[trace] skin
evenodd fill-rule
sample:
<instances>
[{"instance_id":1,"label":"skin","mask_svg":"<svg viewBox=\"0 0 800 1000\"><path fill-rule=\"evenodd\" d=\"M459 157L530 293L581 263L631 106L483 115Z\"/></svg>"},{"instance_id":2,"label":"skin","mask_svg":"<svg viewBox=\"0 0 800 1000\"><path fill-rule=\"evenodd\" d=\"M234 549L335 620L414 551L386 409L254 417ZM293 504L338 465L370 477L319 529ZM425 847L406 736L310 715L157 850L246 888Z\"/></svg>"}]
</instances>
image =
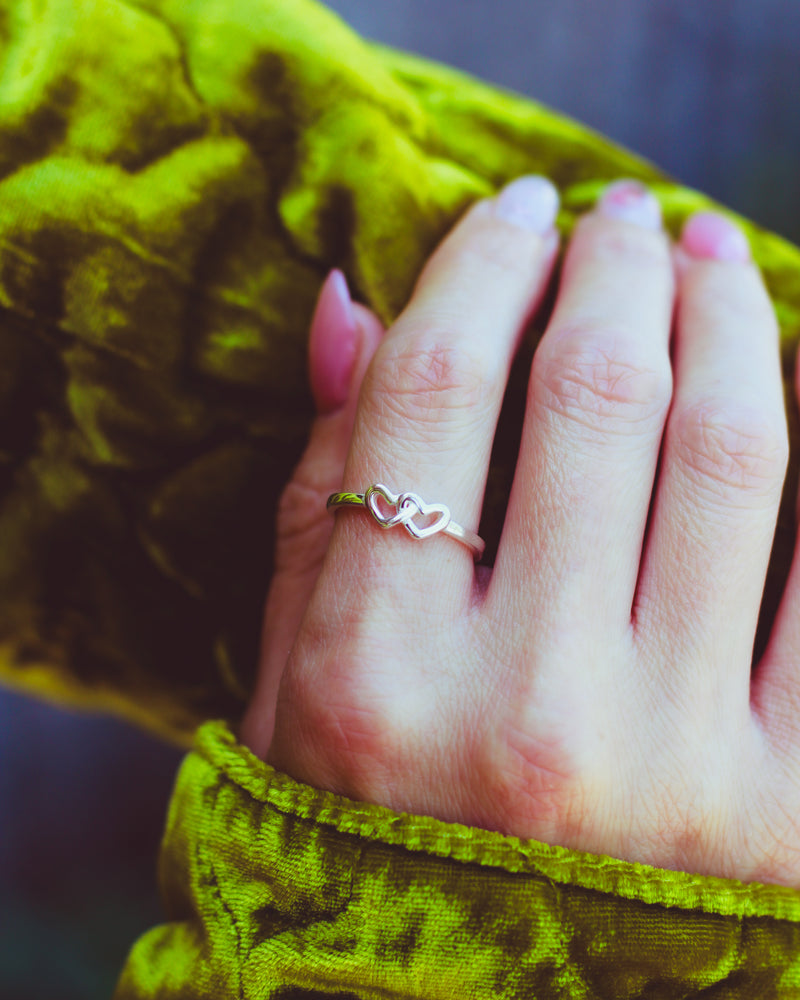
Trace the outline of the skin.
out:
<instances>
[{"instance_id":1,"label":"skin","mask_svg":"<svg viewBox=\"0 0 800 1000\"><path fill-rule=\"evenodd\" d=\"M494 430L514 350L550 279L558 239L551 226L538 233L499 216L496 198L475 204L431 256L406 309L387 333L364 307L356 306L357 329L317 309L316 338L355 338L351 387L317 420L308 450L285 494L278 530L280 560L266 606L259 681L240 738L274 767L309 785L388 807L665 868L800 887L800 560L795 560L766 652L751 674L753 642L788 455L775 316L742 234L716 216L694 217L675 248L653 214L649 195L617 192L580 221L571 237L551 321L534 358L518 463L495 567L476 567L468 549L442 534L418 543L400 528L382 532L363 511L324 512L328 493L378 482L450 505L455 521L472 528L479 520ZM648 207L637 224L624 199Z\"/></svg>"}]
</instances>

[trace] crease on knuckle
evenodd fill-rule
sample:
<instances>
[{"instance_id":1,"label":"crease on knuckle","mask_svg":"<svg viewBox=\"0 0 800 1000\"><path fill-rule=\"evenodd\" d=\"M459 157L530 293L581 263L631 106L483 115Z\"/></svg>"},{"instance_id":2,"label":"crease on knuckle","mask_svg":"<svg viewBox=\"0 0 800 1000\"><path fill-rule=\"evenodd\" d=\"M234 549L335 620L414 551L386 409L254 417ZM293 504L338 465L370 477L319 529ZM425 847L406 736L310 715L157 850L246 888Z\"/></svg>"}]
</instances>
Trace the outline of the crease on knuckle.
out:
<instances>
[{"instance_id":1,"label":"crease on knuckle","mask_svg":"<svg viewBox=\"0 0 800 1000\"><path fill-rule=\"evenodd\" d=\"M660 370L626 356L617 346L621 337L567 332L555 335L560 343L558 352L552 350L534 359L531 387L534 405L593 429L606 432L632 432L645 423L648 430L656 418L663 418L671 396L671 375L667 364Z\"/></svg>"},{"instance_id":2,"label":"crease on knuckle","mask_svg":"<svg viewBox=\"0 0 800 1000\"><path fill-rule=\"evenodd\" d=\"M783 481L788 461L789 446L785 423L767 416L760 408L747 405L737 400L712 399L699 401L679 411L673 419L671 431L672 446L678 458L694 480L714 494L734 488L754 496L771 496Z\"/></svg>"},{"instance_id":3,"label":"crease on knuckle","mask_svg":"<svg viewBox=\"0 0 800 1000\"><path fill-rule=\"evenodd\" d=\"M454 415L471 411L474 406L483 406L488 394L486 367L462 348L439 340L429 340L424 343L415 343L385 358L374 370L369 388L371 397L383 413L414 425L420 420L433 424Z\"/></svg>"}]
</instances>

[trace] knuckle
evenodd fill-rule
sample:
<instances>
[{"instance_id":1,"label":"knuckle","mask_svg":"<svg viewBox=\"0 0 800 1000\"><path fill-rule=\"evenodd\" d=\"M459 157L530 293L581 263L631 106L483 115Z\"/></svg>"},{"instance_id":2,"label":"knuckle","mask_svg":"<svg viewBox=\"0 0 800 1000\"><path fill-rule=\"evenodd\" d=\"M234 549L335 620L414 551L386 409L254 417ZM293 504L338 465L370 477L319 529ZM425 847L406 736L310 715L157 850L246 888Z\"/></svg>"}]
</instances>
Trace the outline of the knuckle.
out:
<instances>
[{"instance_id":1,"label":"knuckle","mask_svg":"<svg viewBox=\"0 0 800 1000\"><path fill-rule=\"evenodd\" d=\"M486 365L461 347L449 342L447 337L438 337L427 332L387 354L373 368L367 392L381 412L404 421L426 420L434 423L483 403L487 395Z\"/></svg>"},{"instance_id":2,"label":"knuckle","mask_svg":"<svg viewBox=\"0 0 800 1000\"><path fill-rule=\"evenodd\" d=\"M734 399L700 400L676 412L671 422L671 445L679 460L696 480L712 487L728 489L732 487L756 494L771 494L783 481L788 461L789 445L785 420L765 414L763 410Z\"/></svg>"},{"instance_id":3,"label":"knuckle","mask_svg":"<svg viewBox=\"0 0 800 1000\"><path fill-rule=\"evenodd\" d=\"M611 332L606 336L594 329L590 334L577 330L556 332L557 349L537 353L534 359L531 386L534 405L589 426L609 431L632 430L642 423L650 424L654 419L663 417L671 397L672 387L671 372L665 355L664 364L656 366L635 358L629 348L621 349L622 337Z\"/></svg>"}]
</instances>

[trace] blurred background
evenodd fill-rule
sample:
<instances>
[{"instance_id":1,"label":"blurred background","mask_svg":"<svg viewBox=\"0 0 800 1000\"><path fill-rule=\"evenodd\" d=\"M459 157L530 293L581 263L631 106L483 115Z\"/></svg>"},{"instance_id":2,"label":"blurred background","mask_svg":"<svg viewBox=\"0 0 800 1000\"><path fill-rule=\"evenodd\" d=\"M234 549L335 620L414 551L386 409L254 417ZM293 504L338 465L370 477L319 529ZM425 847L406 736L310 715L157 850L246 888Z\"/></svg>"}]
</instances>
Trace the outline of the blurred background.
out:
<instances>
[{"instance_id":1,"label":"blurred background","mask_svg":"<svg viewBox=\"0 0 800 1000\"><path fill-rule=\"evenodd\" d=\"M651 159L683 183L699 189L796 242L800 242L800 9L797 0L717 0L713 4L687 0L335 0L328 4L362 35L444 62L554 107ZM62 711L0 689L0 1000L91 1000L109 997L129 946L140 933L162 919L155 884L156 854L172 782L182 754L115 720Z\"/></svg>"}]
</instances>

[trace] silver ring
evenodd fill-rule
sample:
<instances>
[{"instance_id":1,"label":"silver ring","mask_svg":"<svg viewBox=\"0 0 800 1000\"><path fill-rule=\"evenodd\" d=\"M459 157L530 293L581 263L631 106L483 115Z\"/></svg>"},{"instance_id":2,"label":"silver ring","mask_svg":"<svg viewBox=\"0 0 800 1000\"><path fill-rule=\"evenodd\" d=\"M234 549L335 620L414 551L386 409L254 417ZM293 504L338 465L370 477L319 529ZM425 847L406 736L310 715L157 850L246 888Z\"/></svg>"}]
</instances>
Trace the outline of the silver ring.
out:
<instances>
[{"instance_id":1,"label":"silver ring","mask_svg":"<svg viewBox=\"0 0 800 1000\"><path fill-rule=\"evenodd\" d=\"M448 507L443 504L427 504L418 495L408 492L394 494L384 484L377 483L368 487L365 493L339 492L331 494L327 501L327 509L333 511L342 508L352 507L367 510L381 527L386 529L402 525L413 539L420 540L442 532L465 545L472 551L474 559L480 559L485 549L485 543L476 533L464 528L453 521ZM422 527L416 523L417 516L432 519ZM382 509L381 500L386 506Z\"/></svg>"}]
</instances>

